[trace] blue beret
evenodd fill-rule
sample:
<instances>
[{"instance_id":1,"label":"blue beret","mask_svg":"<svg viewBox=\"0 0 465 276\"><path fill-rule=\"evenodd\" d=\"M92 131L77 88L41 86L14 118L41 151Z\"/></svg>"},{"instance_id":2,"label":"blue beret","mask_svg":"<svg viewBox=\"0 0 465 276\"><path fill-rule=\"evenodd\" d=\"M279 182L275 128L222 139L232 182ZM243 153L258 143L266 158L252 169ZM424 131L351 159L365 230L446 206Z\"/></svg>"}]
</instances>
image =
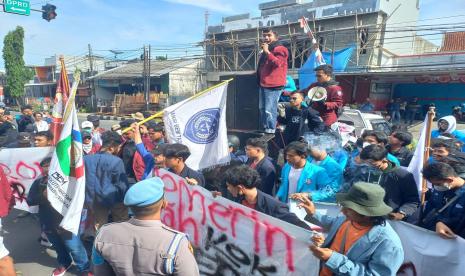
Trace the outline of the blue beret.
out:
<instances>
[{"instance_id":1,"label":"blue beret","mask_svg":"<svg viewBox=\"0 0 465 276\"><path fill-rule=\"evenodd\" d=\"M124 199L124 205L128 206L143 207L153 204L158 201L163 197L164 193L164 184L162 180L158 177L154 177L140 181L130 187L126 193Z\"/></svg>"}]
</instances>

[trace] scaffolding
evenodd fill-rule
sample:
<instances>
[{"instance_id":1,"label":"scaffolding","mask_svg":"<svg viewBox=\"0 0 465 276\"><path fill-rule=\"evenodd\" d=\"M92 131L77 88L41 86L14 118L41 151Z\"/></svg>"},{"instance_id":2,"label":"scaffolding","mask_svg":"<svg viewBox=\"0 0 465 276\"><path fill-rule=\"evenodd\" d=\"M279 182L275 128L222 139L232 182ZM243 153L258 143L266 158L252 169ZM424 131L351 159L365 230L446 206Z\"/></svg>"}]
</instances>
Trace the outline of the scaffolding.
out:
<instances>
[{"instance_id":1,"label":"scaffolding","mask_svg":"<svg viewBox=\"0 0 465 276\"><path fill-rule=\"evenodd\" d=\"M298 22L273 27L273 30L277 30L279 34L279 41L289 49L289 69L297 69L302 67L311 53L314 46L319 47L323 51L328 51L332 53L332 60L334 57L334 53L337 49L354 45L356 49L350 60L350 64L354 65L358 65L362 63L372 62L373 58L375 41L380 39L383 28L380 24L368 24L364 25L357 15L354 15L354 23L353 27L325 30L313 20L314 34L317 41L316 46L312 42L308 35L303 32ZM215 72L228 71L256 71L260 55L261 47L260 49L261 30L267 27L258 27L254 30L250 29L233 31L226 33L214 33L209 35L203 44L206 49L206 62L207 70ZM365 36L364 41L361 38L361 34L367 34L370 29L371 37Z\"/></svg>"}]
</instances>

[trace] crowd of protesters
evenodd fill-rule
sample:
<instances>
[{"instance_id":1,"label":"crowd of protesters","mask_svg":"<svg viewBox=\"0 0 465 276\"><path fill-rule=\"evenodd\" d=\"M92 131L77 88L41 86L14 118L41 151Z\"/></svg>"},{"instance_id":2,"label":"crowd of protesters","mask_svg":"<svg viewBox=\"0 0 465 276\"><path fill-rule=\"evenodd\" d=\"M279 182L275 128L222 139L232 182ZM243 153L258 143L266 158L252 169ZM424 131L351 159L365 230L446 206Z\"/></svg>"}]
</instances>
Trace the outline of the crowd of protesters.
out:
<instances>
[{"instance_id":1,"label":"crowd of protesters","mask_svg":"<svg viewBox=\"0 0 465 276\"><path fill-rule=\"evenodd\" d=\"M163 225L160 221L160 213L167 203L163 196L163 181L153 176L154 169L163 168L183 178L191 185L199 185L211 191L216 196L222 196L250 208L303 228L310 230L310 226L288 210L290 202L295 201L307 212L306 221L318 221L328 233L326 237L315 235L309 250L322 261L320 275L395 275L403 260L403 249L399 238L388 221L405 221L436 232L440 236L447 239L465 236L465 156L464 152L465 134L457 130L454 116L440 118L432 134L431 157L422 174L431 184L431 188L419 192L414 177L406 168L412 160L412 134L404 130L396 129L391 133L369 130L343 145L337 129L337 119L342 111L342 89L332 78L332 66L325 65L315 68L317 82L306 88L289 93L289 105L277 104L286 83L287 49L280 44L274 31L266 29L262 55L259 65L260 94L264 104L260 106L263 135L248 139L243 145L236 136L228 136L231 161L229 165L202 172L194 170L185 163L191 154L187 145L165 142L163 124L152 120L141 124L144 114L138 113L107 130L100 128L98 116L91 115L81 124L86 180L85 211L86 225L92 224L91 231L75 235L59 228L59 216L47 200L46 188L50 158L42 159L43 176L35 180L29 192L27 203L39 206L39 217L43 236L57 252L57 267L51 275L64 275L73 263L81 275L135 275L142 271L147 275L198 275L198 268L185 235ZM5 148L38 147L50 146L53 139L46 114L34 112L30 106L23 106L16 122L8 110L0 109L0 145ZM343 215L336 218L319 215L313 202L340 203ZM392 120L400 121L402 109L409 120L414 117L415 102L407 104L404 110L399 102L392 101ZM326 88L328 94L324 100L314 102L307 97L309 90L317 86ZM176 258L153 253L162 248L171 251L174 242ZM87 238L93 241L92 261L84 242ZM363 106L364 110L373 109L369 99ZM420 202L423 192L426 199L424 207ZM270 154L273 147L277 149L278 154Z\"/></svg>"}]
</instances>

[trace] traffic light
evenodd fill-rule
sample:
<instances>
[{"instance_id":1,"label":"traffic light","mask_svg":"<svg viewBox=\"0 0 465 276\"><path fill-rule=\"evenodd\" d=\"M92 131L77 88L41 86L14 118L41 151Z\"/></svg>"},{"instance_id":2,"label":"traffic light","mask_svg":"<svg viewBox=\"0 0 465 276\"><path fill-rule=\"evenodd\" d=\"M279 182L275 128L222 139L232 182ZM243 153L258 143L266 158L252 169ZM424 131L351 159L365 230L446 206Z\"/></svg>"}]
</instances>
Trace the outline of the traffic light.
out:
<instances>
[{"instance_id":1,"label":"traffic light","mask_svg":"<svg viewBox=\"0 0 465 276\"><path fill-rule=\"evenodd\" d=\"M56 18L57 14L55 11L56 10L56 6L51 4L47 4L43 6L42 7L42 18L48 21L49 21Z\"/></svg>"}]
</instances>

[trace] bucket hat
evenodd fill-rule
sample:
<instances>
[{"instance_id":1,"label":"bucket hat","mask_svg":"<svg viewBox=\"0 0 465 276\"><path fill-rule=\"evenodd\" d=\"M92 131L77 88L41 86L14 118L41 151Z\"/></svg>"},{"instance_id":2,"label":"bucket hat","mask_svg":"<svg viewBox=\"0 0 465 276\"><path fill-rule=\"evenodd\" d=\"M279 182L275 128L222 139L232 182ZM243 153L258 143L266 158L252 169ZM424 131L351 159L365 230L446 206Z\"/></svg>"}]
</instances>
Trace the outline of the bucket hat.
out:
<instances>
[{"instance_id":1,"label":"bucket hat","mask_svg":"<svg viewBox=\"0 0 465 276\"><path fill-rule=\"evenodd\" d=\"M393 209L384 203L384 199L385 193L384 189L380 186L376 184L372 184L364 182L357 182L351 187L347 193L336 193L336 201L344 207L349 208L362 215L371 217L382 216L389 214Z\"/></svg>"}]
</instances>

